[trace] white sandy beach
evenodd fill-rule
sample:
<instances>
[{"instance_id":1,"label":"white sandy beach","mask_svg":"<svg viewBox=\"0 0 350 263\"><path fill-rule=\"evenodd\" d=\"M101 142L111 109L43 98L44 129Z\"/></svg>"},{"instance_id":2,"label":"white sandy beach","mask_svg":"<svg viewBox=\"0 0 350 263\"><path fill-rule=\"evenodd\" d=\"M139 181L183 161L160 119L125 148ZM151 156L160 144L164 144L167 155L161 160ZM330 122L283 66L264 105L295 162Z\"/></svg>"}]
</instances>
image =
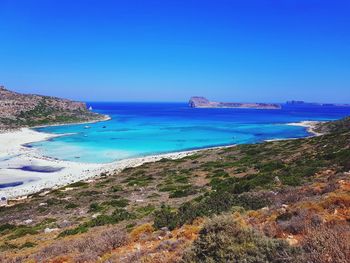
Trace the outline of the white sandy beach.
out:
<instances>
[{"instance_id":1,"label":"white sandy beach","mask_svg":"<svg viewBox=\"0 0 350 263\"><path fill-rule=\"evenodd\" d=\"M293 126L297 126L306 128L306 130L311 134L311 138L313 136L319 136L324 135L321 133L316 131L315 129L317 124L322 123L321 121L302 121L300 122L292 123L288 123L285 125ZM281 139L275 139L265 140L266 142L281 141L288 140L301 139L299 138L285 138Z\"/></svg>"},{"instance_id":2,"label":"white sandy beach","mask_svg":"<svg viewBox=\"0 0 350 263\"><path fill-rule=\"evenodd\" d=\"M131 167L138 166L144 163L156 161L164 158L168 158L172 159L184 157L194 153L196 151L189 151L157 155L123 160L107 164L97 164L73 162L58 160L42 156L36 149L24 147L23 145L28 143L46 140L60 135L56 135L39 132L26 128L20 130L10 132L0 133L0 184L5 184L19 182L25 182L21 185L0 189L0 197L5 197L9 199L29 195L44 189L48 189L60 187L77 181L89 179L99 175L103 172L112 171L118 172L127 167ZM62 170L48 173L28 171L18 169L24 166L35 166L44 167L63 168Z\"/></svg>"},{"instance_id":3,"label":"white sandy beach","mask_svg":"<svg viewBox=\"0 0 350 263\"><path fill-rule=\"evenodd\" d=\"M302 122L293 123L289 123L286 125L295 126L305 127L309 133L313 134L315 136L319 136L323 134L318 132L315 129L316 125L323 122L319 121L300 121Z\"/></svg>"},{"instance_id":4,"label":"white sandy beach","mask_svg":"<svg viewBox=\"0 0 350 263\"><path fill-rule=\"evenodd\" d=\"M42 156L38 150L32 148L24 147L24 144L46 140L60 135L49 134L40 132L27 128L20 129L22 130L0 133L0 185L19 182L23 182L23 184L14 187L0 188L0 197L5 197L8 199L21 197L38 192L44 189L48 189L57 188L77 181L90 179L99 175L103 172L113 171L118 172L125 168L138 166L144 163L157 161L163 158L178 159L192 154L200 150L187 151L156 155L122 160L107 164L99 164L74 162L59 160ZM48 173L33 171L26 171L19 169L24 166L48 167L55 168L61 168L61 170ZM308 131L316 136L322 135L314 131L314 127L319 122L311 121L305 121L298 123L290 123L286 125L290 125L306 127Z\"/></svg>"}]
</instances>

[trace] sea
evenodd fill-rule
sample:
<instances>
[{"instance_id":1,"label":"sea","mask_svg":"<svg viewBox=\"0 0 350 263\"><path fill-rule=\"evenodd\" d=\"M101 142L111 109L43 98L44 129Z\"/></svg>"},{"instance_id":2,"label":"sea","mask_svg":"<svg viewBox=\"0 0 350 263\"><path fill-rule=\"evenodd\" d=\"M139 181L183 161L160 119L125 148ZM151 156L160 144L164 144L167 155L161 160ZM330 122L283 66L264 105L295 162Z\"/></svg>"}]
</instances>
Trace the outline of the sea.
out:
<instances>
[{"instance_id":1,"label":"sea","mask_svg":"<svg viewBox=\"0 0 350 263\"><path fill-rule=\"evenodd\" d=\"M56 137L46 141L32 143L26 146L35 148L45 156L70 161L93 163L107 163L122 159L189 150L220 146L240 144L260 143L267 140L306 137L310 135L305 127L286 125L292 123L304 121L326 121L339 119L350 115L350 107L311 105L282 105L282 110L234 109L222 108L218 109L190 108L187 103L141 103L111 102L88 102L88 107L92 107L94 112L109 115L111 120L89 124L55 126L36 128L37 131L56 134L64 134L64 136Z\"/></svg>"}]
</instances>

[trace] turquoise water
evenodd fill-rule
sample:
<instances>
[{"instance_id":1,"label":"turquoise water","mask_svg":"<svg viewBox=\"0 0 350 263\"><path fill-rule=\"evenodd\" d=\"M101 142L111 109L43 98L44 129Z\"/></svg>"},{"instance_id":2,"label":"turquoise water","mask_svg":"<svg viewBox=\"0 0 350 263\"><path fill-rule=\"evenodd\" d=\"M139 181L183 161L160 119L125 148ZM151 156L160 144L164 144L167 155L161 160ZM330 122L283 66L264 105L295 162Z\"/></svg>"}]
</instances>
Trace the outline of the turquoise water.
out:
<instances>
[{"instance_id":1,"label":"turquoise water","mask_svg":"<svg viewBox=\"0 0 350 263\"><path fill-rule=\"evenodd\" d=\"M225 145L261 142L270 139L297 138L304 137L309 135L304 127L290 126L285 124L307 120L329 120L338 119L350 114L350 108L340 107L302 106L284 106L282 110L220 109L191 109L184 103L88 103L93 107L94 111L110 115L112 119L105 122L90 124L58 126L54 126L36 129L40 131L58 134L66 133L71 135L55 138L48 141L33 143L28 146L37 148L46 156L65 160L96 163L105 163L127 158L163 153Z\"/></svg>"}]
</instances>

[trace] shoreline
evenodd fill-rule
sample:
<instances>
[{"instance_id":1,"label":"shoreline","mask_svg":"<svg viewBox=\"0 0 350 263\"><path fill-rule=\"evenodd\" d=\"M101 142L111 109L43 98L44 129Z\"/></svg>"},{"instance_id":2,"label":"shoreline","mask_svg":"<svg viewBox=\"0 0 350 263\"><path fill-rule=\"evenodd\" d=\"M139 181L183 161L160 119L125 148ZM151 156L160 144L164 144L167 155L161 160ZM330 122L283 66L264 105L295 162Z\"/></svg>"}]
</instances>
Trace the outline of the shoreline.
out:
<instances>
[{"instance_id":1,"label":"shoreline","mask_svg":"<svg viewBox=\"0 0 350 263\"><path fill-rule=\"evenodd\" d=\"M113 119L108 115L103 115L104 117L100 120L83 121L81 122L63 123L52 124L42 125L30 127L27 128L31 129L42 128L48 127L63 126L76 125L85 124L89 124L101 122L107 121Z\"/></svg>"},{"instance_id":2,"label":"shoreline","mask_svg":"<svg viewBox=\"0 0 350 263\"><path fill-rule=\"evenodd\" d=\"M22 182L22 184L14 187L0 188L0 198L5 197L10 200L26 197L31 194L37 193L46 189L50 191L78 181L91 179L100 176L100 174L110 172L119 172L126 168L139 166L145 163L158 161L164 158L173 159L179 159L193 154L200 151L204 151L210 149L218 149L236 146L233 145L220 146L168 153L125 159L108 163L89 163L68 161L60 160L44 156L36 149L24 147L26 144L35 142L48 140L57 137L67 135L65 134L51 134L37 131L30 128L22 128L19 130L10 132L0 133L0 145L6 146L0 149L0 185ZM323 135L313 130L319 121L303 121L299 123L289 123L285 125L299 126L307 128L307 131L315 136ZM48 173L22 170L21 167L48 167L58 169L57 171ZM276 141L282 139L266 140L267 141ZM73 124L64 124L67 125L75 125Z\"/></svg>"},{"instance_id":3,"label":"shoreline","mask_svg":"<svg viewBox=\"0 0 350 263\"><path fill-rule=\"evenodd\" d=\"M0 127L0 135L2 134L6 134L6 133L19 131L26 128L27 129L33 129L49 127L61 126L76 125L85 124L89 124L107 121L113 119L108 115L102 115L104 116L102 119L98 120L97 119L95 120L78 122L66 123L60 123L43 125L39 125L30 127L25 127L9 128L7 129L3 128L1 129Z\"/></svg>"},{"instance_id":4,"label":"shoreline","mask_svg":"<svg viewBox=\"0 0 350 263\"><path fill-rule=\"evenodd\" d=\"M23 183L14 187L0 188L0 198L5 196L7 200L11 200L25 197L32 194L45 190L52 190L78 181L91 179L98 176L102 173L111 172L119 172L126 168L139 166L145 163L158 161L164 158L173 159L183 158L204 149L176 152L126 159L104 164L66 161L43 156L37 149L24 147L25 144L41 141L60 136L64 136L66 134L50 134L37 131L27 128L23 128L14 132L4 133L0 134L0 145L6 146L0 149L0 186L6 184ZM47 173L43 172L23 170L22 167L29 167L50 168L57 169L57 171Z\"/></svg>"},{"instance_id":5,"label":"shoreline","mask_svg":"<svg viewBox=\"0 0 350 263\"><path fill-rule=\"evenodd\" d=\"M324 121L303 121L299 122L293 123L288 123L285 125L294 126L305 127L307 131L308 132L314 136L319 136L323 135L323 133L317 132L316 129L317 125L321 123L324 123Z\"/></svg>"}]
</instances>

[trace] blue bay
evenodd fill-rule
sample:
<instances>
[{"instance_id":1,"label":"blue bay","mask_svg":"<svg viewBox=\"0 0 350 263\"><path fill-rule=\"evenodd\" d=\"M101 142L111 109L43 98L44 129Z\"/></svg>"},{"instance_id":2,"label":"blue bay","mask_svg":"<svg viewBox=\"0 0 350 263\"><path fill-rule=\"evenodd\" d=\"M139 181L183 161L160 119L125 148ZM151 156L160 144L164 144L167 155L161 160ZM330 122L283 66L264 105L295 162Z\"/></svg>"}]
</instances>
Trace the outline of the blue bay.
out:
<instances>
[{"instance_id":1,"label":"blue bay","mask_svg":"<svg viewBox=\"0 0 350 263\"><path fill-rule=\"evenodd\" d=\"M87 103L97 112L109 115L112 119L108 121L90 124L56 126L37 128L38 131L60 134L71 134L46 141L29 144L28 146L39 149L44 155L64 160L97 163L106 163L127 158L163 153L217 146L260 142L271 139L296 138L304 137L309 135L304 127L285 125L288 123L309 120L321 121L338 119L350 114L350 108L330 106L298 106L284 105L282 110L223 109L197 109L189 108L186 103L106 103Z\"/></svg>"}]
</instances>

